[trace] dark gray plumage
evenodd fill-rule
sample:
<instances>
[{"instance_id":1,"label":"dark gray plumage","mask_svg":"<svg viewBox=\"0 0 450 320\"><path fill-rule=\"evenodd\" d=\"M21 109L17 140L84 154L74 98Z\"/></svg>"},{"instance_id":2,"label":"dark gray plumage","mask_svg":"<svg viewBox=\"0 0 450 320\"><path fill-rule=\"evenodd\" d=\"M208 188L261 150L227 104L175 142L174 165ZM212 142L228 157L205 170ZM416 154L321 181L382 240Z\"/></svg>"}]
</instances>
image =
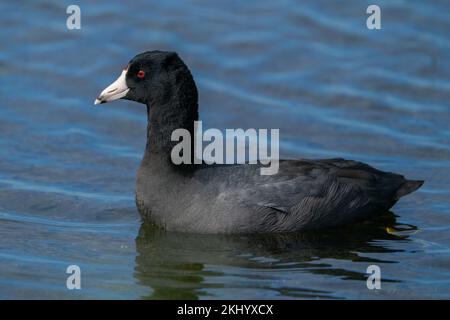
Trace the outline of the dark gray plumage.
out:
<instances>
[{"instance_id":1,"label":"dark gray plumage","mask_svg":"<svg viewBox=\"0 0 450 320\"><path fill-rule=\"evenodd\" d=\"M380 171L360 162L341 159L311 160L281 160L278 174L269 176L260 175L260 165L174 165L170 159L170 152L175 143L170 140L173 129L184 128L193 133L193 122L198 119L197 90L189 70L176 53L153 51L138 55L130 61L121 85L116 88L112 85L103 91L96 103L101 103L121 98L137 101L147 105L148 117L148 133L146 150L137 177L136 204L143 218L169 230L189 232L212 233L289 232L335 226L362 220L384 212L394 205L399 198L414 191L422 185L424 181L409 181L400 175ZM114 84L119 83L120 77Z\"/></svg>"}]
</instances>

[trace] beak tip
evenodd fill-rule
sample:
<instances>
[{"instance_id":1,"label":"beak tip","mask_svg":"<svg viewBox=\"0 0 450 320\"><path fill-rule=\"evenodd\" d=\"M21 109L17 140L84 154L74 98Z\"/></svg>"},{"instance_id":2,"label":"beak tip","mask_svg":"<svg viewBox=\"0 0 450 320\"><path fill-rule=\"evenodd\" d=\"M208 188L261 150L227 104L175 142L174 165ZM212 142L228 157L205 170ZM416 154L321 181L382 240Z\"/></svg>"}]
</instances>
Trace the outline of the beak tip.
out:
<instances>
[{"instance_id":1,"label":"beak tip","mask_svg":"<svg viewBox=\"0 0 450 320\"><path fill-rule=\"evenodd\" d=\"M96 100L95 98L94 105L102 104L101 103L103 102L97 98Z\"/></svg>"}]
</instances>

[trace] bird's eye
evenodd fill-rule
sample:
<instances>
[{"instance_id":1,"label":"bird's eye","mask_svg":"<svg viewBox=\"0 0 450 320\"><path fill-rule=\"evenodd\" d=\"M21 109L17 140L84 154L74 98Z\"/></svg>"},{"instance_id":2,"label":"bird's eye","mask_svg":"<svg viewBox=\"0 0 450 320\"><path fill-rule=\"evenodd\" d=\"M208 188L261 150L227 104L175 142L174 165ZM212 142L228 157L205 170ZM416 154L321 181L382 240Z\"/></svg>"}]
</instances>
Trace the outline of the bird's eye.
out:
<instances>
[{"instance_id":1,"label":"bird's eye","mask_svg":"<svg viewBox=\"0 0 450 320\"><path fill-rule=\"evenodd\" d=\"M137 77L142 79L143 78L145 77L145 72L142 70L141 70L137 73Z\"/></svg>"}]
</instances>

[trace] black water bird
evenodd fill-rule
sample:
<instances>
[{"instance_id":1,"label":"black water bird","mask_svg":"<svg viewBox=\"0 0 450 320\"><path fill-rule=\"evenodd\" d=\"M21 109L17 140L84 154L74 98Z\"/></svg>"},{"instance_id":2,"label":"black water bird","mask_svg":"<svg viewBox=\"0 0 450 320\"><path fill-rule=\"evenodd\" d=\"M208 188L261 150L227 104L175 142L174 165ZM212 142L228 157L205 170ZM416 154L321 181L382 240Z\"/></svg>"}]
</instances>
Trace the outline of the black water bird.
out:
<instances>
[{"instance_id":1,"label":"black water bird","mask_svg":"<svg viewBox=\"0 0 450 320\"><path fill-rule=\"evenodd\" d=\"M361 162L341 159L307 160L280 160L278 173L274 175L260 175L260 164L224 165L191 165L187 164L175 165L170 158L171 150L177 142L171 141L171 134L176 129L183 128L194 134L194 121L198 120L198 98L196 85L188 68L175 52L150 51L135 56L117 80L104 90L96 100L95 104L121 99L133 100L147 105L148 120L146 149L137 175L136 198L137 207L143 218L168 230L201 233L239 233L290 232L336 226L370 218L387 211L403 196L417 190L424 181L406 180L402 175L381 171Z\"/></svg>"}]
</instances>

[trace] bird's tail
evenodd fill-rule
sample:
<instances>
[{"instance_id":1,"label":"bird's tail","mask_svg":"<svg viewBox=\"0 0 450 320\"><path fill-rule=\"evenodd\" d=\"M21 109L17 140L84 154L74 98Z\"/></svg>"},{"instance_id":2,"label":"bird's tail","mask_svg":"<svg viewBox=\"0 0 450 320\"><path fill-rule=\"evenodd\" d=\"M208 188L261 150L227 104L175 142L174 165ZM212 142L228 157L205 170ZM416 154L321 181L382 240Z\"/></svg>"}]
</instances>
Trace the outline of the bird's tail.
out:
<instances>
[{"instance_id":1,"label":"bird's tail","mask_svg":"<svg viewBox=\"0 0 450 320\"><path fill-rule=\"evenodd\" d=\"M397 200L401 197L408 194L413 192L422 186L424 182L424 180L406 180L400 187L396 192L395 196Z\"/></svg>"}]
</instances>

